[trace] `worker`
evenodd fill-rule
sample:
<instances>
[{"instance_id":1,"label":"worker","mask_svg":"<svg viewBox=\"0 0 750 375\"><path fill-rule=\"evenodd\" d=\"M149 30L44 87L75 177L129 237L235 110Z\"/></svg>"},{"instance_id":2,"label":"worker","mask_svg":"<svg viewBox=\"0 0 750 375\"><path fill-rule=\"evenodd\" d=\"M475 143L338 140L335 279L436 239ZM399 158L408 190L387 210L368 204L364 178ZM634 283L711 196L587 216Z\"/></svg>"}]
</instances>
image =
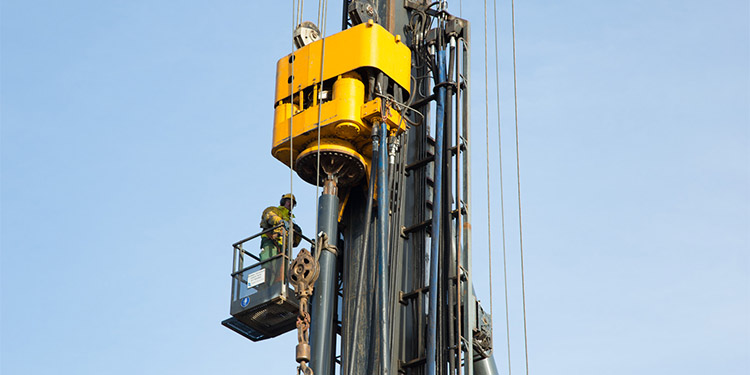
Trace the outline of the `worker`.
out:
<instances>
[{"instance_id":1,"label":"worker","mask_svg":"<svg viewBox=\"0 0 750 375\"><path fill-rule=\"evenodd\" d=\"M282 252L284 244L284 239L288 234L290 228L296 232L293 238L295 248L301 242L301 228L292 222L294 217L291 212L296 203L295 197L290 193L282 196L278 207L272 206L265 209L262 214L260 225L264 230L276 227L278 227L262 235L260 259L264 261Z\"/></svg>"}]
</instances>

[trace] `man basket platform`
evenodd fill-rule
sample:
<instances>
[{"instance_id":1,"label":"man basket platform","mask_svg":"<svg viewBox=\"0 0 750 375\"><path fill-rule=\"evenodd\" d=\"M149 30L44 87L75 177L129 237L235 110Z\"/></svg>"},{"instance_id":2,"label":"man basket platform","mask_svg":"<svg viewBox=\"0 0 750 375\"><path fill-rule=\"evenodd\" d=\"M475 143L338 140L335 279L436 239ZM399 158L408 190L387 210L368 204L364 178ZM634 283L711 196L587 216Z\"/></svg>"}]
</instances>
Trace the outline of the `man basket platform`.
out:
<instances>
[{"instance_id":1,"label":"man basket platform","mask_svg":"<svg viewBox=\"0 0 750 375\"><path fill-rule=\"evenodd\" d=\"M259 341L278 336L295 328L299 304L293 288L287 281L291 256L289 247L284 240L281 252L263 261L257 256L245 249L245 245L264 234L273 231L277 226L263 231L233 244L233 267L231 275L232 280L230 313L232 317L222 321L222 325L253 341ZM312 241L295 231L294 236L299 236L312 245Z\"/></svg>"}]
</instances>

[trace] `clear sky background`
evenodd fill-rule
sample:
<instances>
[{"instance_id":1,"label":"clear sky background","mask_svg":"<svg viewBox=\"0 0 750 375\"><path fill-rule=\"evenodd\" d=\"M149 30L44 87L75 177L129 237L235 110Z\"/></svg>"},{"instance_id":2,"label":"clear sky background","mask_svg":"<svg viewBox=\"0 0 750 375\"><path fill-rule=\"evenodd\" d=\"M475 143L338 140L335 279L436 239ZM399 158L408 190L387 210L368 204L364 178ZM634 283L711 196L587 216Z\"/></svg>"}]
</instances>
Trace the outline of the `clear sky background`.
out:
<instances>
[{"instance_id":1,"label":"clear sky background","mask_svg":"<svg viewBox=\"0 0 750 375\"><path fill-rule=\"evenodd\" d=\"M290 189L289 170L270 156L275 62L291 51L291 1L3 1L0 9L1 55L1 278L0 373L5 374L294 374L294 333L263 343L252 343L218 324L229 315L231 243L257 231L260 211ZM537 0L516 2L521 172L530 374L750 374L750 156L748 152L750 120L750 11L747 0L693 1L636 0L614 1L575 0L566 2ZM473 22L473 115L474 277L483 305L493 304L497 363L502 373L507 372L495 95L493 24L489 23L489 88L493 299L489 291L485 129L483 2L451 1L450 10ZM524 373L520 288L510 36L510 3L498 3L501 100L512 373ZM294 177L298 221L309 235L314 229L315 189ZM338 1L329 4L328 35L339 30L341 9ZM305 3L305 19L315 21L318 2Z\"/></svg>"}]
</instances>

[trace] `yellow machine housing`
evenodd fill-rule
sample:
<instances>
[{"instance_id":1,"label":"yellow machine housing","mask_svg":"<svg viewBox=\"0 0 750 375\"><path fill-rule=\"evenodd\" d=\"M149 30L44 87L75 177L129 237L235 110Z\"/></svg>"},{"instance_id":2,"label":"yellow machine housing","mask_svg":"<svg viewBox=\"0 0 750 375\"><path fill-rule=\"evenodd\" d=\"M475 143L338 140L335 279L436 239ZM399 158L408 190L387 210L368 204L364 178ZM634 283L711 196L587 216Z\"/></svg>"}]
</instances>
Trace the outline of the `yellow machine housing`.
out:
<instances>
[{"instance_id":1,"label":"yellow machine housing","mask_svg":"<svg viewBox=\"0 0 750 375\"><path fill-rule=\"evenodd\" d=\"M372 124L376 121L386 121L391 136L406 130L406 124L390 100L378 98L365 102L369 86L381 72L388 82L382 90L387 97L399 91L405 101L410 90L411 53L409 48L402 43L399 36L392 35L380 25L370 22L361 24L305 46L278 61L277 68L272 156L297 171L302 179L312 184L320 184L327 173L336 173L340 185L355 184L370 169ZM318 171L318 155L321 167ZM321 64L325 60L321 75ZM319 173L321 180L315 181Z\"/></svg>"}]
</instances>

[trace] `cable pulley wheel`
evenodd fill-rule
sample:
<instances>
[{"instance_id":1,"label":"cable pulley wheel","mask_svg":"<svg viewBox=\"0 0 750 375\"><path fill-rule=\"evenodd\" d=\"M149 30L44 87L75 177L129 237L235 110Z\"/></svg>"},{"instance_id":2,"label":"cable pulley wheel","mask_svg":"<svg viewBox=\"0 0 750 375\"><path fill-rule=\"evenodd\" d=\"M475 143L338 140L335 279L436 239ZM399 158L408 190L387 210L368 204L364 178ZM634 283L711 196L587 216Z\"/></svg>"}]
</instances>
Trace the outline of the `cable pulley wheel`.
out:
<instances>
[{"instance_id":1,"label":"cable pulley wheel","mask_svg":"<svg viewBox=\"0 0 750 375\"><path fill-rule=\"evenodd\" d=\"M302 248L290 266L289 282L298 290L303 290L312 285L317 279L319 275L320 268L317 262L310 252Z\"/></svg>"}]
</instances>

